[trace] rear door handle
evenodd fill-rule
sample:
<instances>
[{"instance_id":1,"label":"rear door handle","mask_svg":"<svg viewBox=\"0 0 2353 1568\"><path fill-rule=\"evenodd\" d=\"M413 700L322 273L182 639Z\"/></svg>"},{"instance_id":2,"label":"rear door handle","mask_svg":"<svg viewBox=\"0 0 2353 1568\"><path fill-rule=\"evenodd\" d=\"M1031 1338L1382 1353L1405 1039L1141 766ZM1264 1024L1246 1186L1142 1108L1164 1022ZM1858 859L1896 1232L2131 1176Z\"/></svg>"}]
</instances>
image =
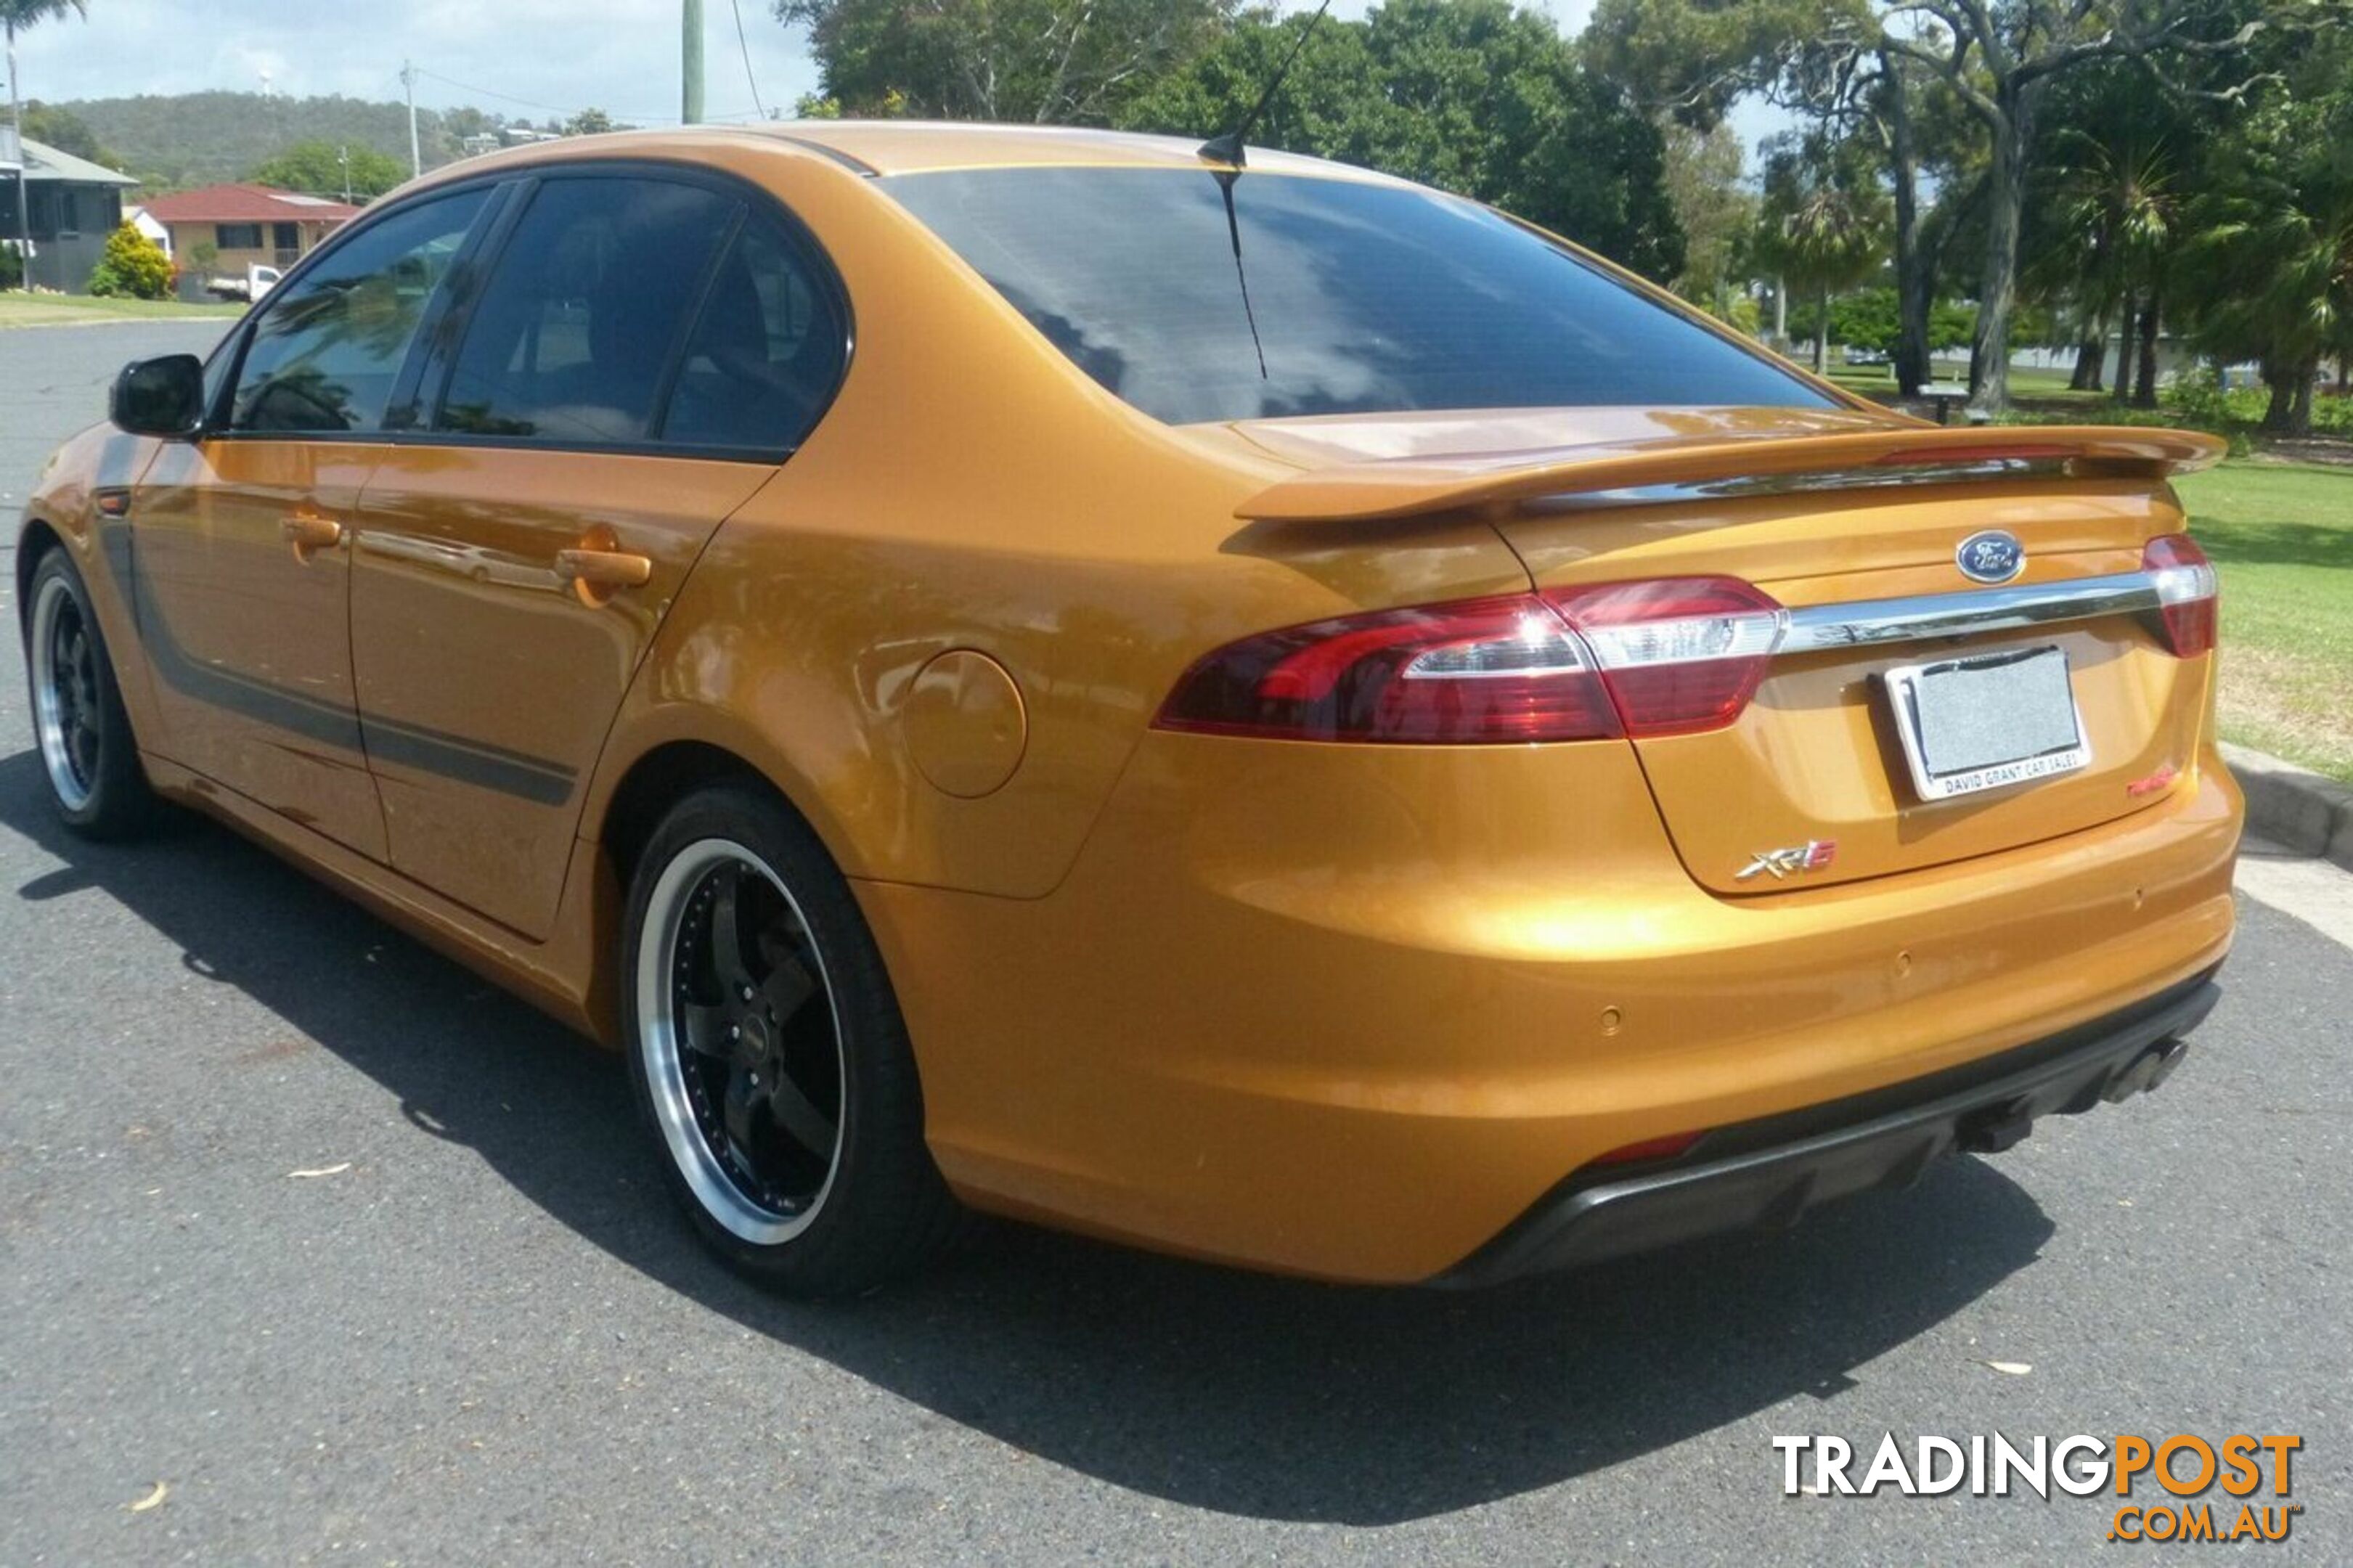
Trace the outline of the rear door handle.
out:
<instances>
[{"instance_id":1,"label":"rear door handle","mask_svg":"<svg viewBox=\"0 0 2353 1568\"><path fill-rule=\"evenodd\" d=\"M574 585L607 590L646 585L652 574L652 562L649 557L632 552L573 547L557 552L554 568L560 578Z\"/></svg>"},{"instance_id":2,"label":"rear door handle","mask_svg":"<svg viewBox=\"0 0 2353 1568\"><path fill-rule=\"evenodd\" d=\"M288 516L281 521L281 534L292 547L298 558L307 560L312 552L333 548L342 542L344 531L342 524L336 520L311 513L298 513Z\"/></svg>"}]
</instances>

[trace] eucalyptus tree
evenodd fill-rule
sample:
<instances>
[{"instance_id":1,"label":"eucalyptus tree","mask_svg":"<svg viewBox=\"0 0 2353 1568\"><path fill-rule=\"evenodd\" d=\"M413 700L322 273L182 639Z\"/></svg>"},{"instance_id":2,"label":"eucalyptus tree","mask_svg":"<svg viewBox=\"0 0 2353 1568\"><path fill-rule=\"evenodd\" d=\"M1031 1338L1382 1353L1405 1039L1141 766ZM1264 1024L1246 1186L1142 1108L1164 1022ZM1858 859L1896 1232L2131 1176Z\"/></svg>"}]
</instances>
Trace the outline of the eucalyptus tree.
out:
<instances>
[{"instance_id":1,"label":"eucalyptus tree","mask_svg":"<svg viewBox=\"0 0 2353 1568\"><path fill-rule=\"evenodd\" d=\"M2309 35L2345 25L2344 0L1602 0L1586 37L1597 58L1662 104L1718 113L1743 92L1787 90L1831 58L1832 79L1884 72L1900 96L1915 76L1941 84L1977 122L1987 150L1984 255L1976 289L1980 307L1973 345L1973 407L1993 413L2005 405L2026 195L2042 105L2054 81L2102 61L2137 60L2159 79L2186 64L2244 66L2238 80L2220 80L2210 68L2194 91L2225 99L2240 97L2268 73L2248 61L2252 43L2284 28Z\"/></svg>"},{"instance_id":2,"label":"eucalyptus tree","mask_svg":"<svg viewBox=\"0 0 2353 1568\"><path fill-rule=\"evenodd\" d=\"M1492 204L1561 234L1651 278L1671 281L1684 271L1688 255L1661 130L1582 62L1549 16L1508 0L1387 0L1360 21L1328 16L1315 27L1252 133L1256 142L1373 167ZM1303 8L1281 18L1259 11L1240 16L1219 43L1128 106L1114 121L1127 128L1199 136L1234 125L1257 100L1311 19Z\"/></svg>"},{"instance_id":3,"label":"eucalyptus tree","mask_svg":"<svg viewBox=\"0 0 2353 1568\"><path fill-rule=\"evenodd\" d=\"M1217 40L1234 17L1239 0L774 0L778 19L807 30L820 73L821 96L847 113L1047 123L1106 124L1164 75L1180 68Z\"/></svg>"}]
</instances>

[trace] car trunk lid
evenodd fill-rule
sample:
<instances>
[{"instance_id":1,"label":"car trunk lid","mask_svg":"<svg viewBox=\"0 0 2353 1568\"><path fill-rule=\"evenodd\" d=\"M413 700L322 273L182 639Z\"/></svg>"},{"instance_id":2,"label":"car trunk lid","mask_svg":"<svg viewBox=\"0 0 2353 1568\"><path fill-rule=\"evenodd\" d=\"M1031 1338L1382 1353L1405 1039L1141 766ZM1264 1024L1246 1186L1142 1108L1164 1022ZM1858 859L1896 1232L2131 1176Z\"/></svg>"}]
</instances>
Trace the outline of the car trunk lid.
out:
<instances>
[{"instance_id":1,"label":"car trunk lid","mask_svg":"<svg viewBox=\"0 0 2353 1568\"><path fill-rule=\"evenodd\" d=\"M1633 742L1666 825L1693 878L1718 893L1742 894L1911 871L2079 831L2158 801L2193 767L2210 700L2211 658L2173 655L2142 558L2148 542L2184 526L2164 475L2214 460L2220 443L2187 433L2076 427L1945 430L1862 412L1770 410L1575 411L1561 416L1288 422L1246 429L1249 439L1308 465L1237 509L1261 521L1333 522L1462 510L1487 519L1520 555L1538 587L1567 601L1601 583L1725 576L1758 587L1788 610L1778 644L1752 698L1731 724L1694 733L1636 734ZM1916 773L1911 754L1926 749L1931 768L2001 757L2006 736L2064 722L2071 697L2084 759L2068 772L1930 799L1950 781ZM2023 551L2017 571L1991 584L1972 581L1956 559L1963 542L1991 532ZM2031 768L2072 760L2063 749Z\"/></svg>"}]
</instances>

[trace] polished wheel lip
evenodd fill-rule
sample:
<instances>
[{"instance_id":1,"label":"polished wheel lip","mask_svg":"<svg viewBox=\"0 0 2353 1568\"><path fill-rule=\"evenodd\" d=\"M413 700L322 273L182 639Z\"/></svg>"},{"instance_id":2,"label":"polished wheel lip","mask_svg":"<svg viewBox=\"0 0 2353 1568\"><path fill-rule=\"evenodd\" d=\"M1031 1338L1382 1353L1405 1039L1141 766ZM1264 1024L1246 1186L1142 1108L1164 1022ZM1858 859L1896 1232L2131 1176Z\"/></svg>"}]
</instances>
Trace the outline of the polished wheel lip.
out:
<instances>
[{"instance_id":1,"label":"polished wheel lip","mask_svg":"<svg viewBox=\"0 0 2353 1568\"><path fill-rule=\"evenodd\" d=\"M41 755L52 791L69 813L86 809L95 791L98 760L94 738L86 764L75 755L74 740L97 723L94 647L80 605L65 578L53 575L42 584L33 607L29 648L35 725ZM64 646L69 632L79 634L79 658L72 660ZM72 681L71 690L59 683Z\"/></svg>"},{"instance_id":2,"label":"polished wheel lip","mask_svg":"<svg viewBox=\"0 0 2353 1568\"><path fill-rule=\"evenodd\" d=\"M753 1245L775 1247L804 1233L821 1213L839 1173L847 1115L848 1066L841 1038L840 1013L828 966L802 906L775 871L756 853L734 840L712 837L688 844L666 865L649 900L634 979L638 1041L656 1120L670 1157L706 1215L732 1235ZM732 863L759 876L775 890L809 937L806 958L815 966L833 1024L836 1063L842 1092L832 1156L818 1191L801 1209L786 1215L750 1195L722 1163L701 1127L688 1084L683 1034L672 995L678 947L695 892L712 873Z\"/></svg>"}]
</instances>

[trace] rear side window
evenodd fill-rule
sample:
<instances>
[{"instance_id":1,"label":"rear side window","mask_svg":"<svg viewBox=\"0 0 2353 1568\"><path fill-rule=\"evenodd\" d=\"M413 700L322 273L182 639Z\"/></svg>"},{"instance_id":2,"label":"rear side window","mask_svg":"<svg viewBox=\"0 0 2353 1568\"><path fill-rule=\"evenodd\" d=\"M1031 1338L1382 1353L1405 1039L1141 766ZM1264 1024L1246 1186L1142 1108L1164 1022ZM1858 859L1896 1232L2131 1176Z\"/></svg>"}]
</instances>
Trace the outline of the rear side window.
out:
<instances>
[{"instance_id":1,"label":"rear side window","mask_svg":"<svg viewBox=\"0 0 2353 1568\"><path fill-rule=\"evenodd\" d=\"M1251 171L1232 181L1231 223L1219 181L1208 171L1113 168L997 168L895 175L882 185L979 272L1078 366L1136 408L1171 424L1306 415L1568 405L1829 405L1829 400L1764 358L1656 304L1558 246L1478 205L1417 187Z\"/></svg>"},{"instance_id":2,"label":"rear side window","mask_svg":"<svg viewBox=\"0 0 2353 1568\"><path fill-rule=\"evenodd\" d=\"M551 179L537 189L475 305L434 426L444 431L595 444L646 442L679 345L741 204L705 187L649 178L595 176Z\"/></svg>"},{"instance_id":3,"label":"rear side window","mask_svg":"<svg viewBox=\"0 0 2353 1568\"><path fill-rule=\"evenodd\" d=\"M428 303L485 203L486 193L475 190L426 202L376 221L337 245L267 301L242 356L231 413L231 428L247 431L321 433L379 429L391 393Z\"/></svg>"},{"instance_id":4,"label":"rear side window","mask_svg":"<svg viewBox=\"0 0 2353 1568\"><path fill-rule=\"evenodd\" d=\"M822 412L841 375L846 350L846 324L807 257L765 219L746 225L719 268L691 339L659 435L666 443L765 450L797 445Z\"/></svg>"}]
</instances>

